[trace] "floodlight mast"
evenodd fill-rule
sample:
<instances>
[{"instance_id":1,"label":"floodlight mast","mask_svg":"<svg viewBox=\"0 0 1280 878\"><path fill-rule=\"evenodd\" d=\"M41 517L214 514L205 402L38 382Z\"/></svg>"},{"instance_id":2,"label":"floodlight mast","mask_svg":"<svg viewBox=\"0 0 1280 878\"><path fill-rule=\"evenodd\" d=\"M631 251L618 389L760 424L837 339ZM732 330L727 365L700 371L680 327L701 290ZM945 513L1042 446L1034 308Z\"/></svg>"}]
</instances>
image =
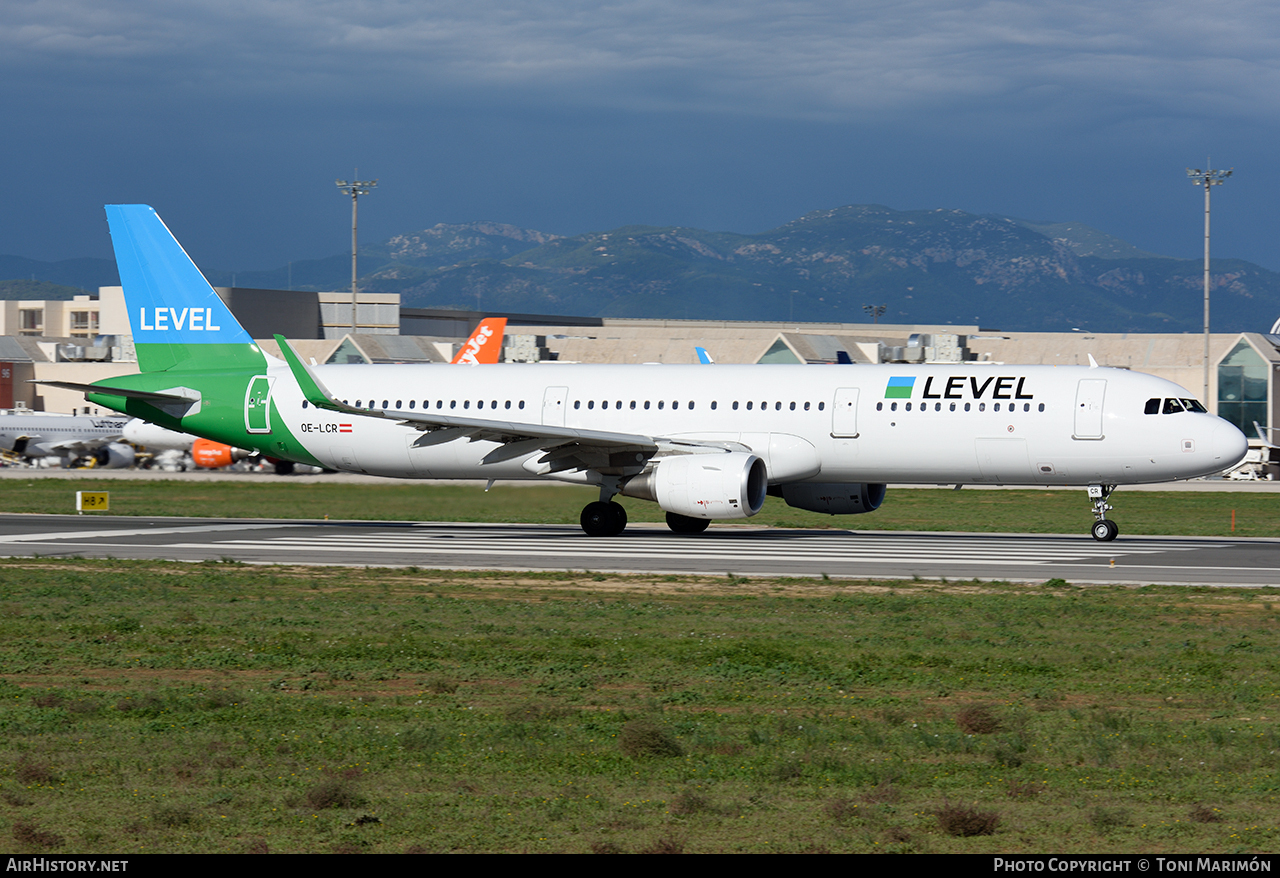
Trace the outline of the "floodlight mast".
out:
<instances>
[{"instance_id":1,"label":"floodlight mast","mask_svg":"<svg viewBox=\"0 0 1280 878\"><path fill-rule=\"evenodd\" d=\"M1188 168L1186 172L1194 185L1203 186L1205 196L1204 219L1204 308L1203 401L1206 406L1215 409L1210 400L1210 193L1212 186L1221 185L1227 177L1232 176L1233 170L1193 169Z\"/></svg>"},{"instance_id":2,"label":"floodlight mast","mask_svg":"<svg viewBox=\"0 0 1280 878\"><path fill-rule=\"evenodd\" d=\"M335 181L337 187L352 198L352 279L351 283L352 299L351 328L352 335L356 332L357 325L357 205L359 196L368 193L377 186L377 180L363 181L354 179L350 181L339 180ZM358 175L358 167L355 174Z\"/></svg>"}]
</instances>

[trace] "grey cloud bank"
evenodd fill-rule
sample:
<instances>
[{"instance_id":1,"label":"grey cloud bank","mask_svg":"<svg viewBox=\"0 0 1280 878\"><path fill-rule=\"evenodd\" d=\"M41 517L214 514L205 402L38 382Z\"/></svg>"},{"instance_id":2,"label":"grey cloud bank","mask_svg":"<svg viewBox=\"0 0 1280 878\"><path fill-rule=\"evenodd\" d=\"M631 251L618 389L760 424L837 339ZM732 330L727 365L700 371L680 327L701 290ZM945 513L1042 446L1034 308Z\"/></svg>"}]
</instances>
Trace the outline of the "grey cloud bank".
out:
<instances>
[{"instance_id":1,"label":"grey cloud bank","mask_svg":"<svg viewBox=\"0 0 1280 878\"><path fill-rule=\"evenodd\" d=\"M1195 256L1200 222L1194 189L1179 176L1209 155L1238 174L1220 191L1215 251L1280 268L1269 234L1277 175L1270 145L1278 130L1280 12L1260 2L1200 3L821 2L447 3L367 2L18 2L0 7L0 99L14 128L0 149L13 173L10 208L0 222L0 250L42 258L107 254L102 201L150 201L209 266L246 269L342 251L344 206L331 181L354 172L384 181L366 205L367 235L384 236L444 221L490 219L563 233L635 222L760 231L815 208L876 201L900 208L947 207L1089 223L1159 253Z\"/></svg>"}]
</instances>

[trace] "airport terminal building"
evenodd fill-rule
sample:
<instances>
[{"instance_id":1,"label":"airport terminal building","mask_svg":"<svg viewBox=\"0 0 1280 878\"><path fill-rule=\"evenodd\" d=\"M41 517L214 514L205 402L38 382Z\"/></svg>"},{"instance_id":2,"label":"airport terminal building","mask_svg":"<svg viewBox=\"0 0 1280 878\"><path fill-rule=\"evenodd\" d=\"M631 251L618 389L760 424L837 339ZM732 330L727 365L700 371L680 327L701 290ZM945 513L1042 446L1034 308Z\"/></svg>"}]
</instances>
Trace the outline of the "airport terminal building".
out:
<instances>
[{"instance_id":1,"label":"airport terminal building","mask_svg":"<svg viewBox=\"0 0 1280 878\"><path fill-rule=\"evenodd\" d=\"M1090 357L1099 365L1140 371L1174 381L1196 398L1203 396L1203 335L1187 334L1005 332L976 326L849 323L785 323L573 317L509 313L502 358L507 362L673 364L699 362L697 348L702 348L718 363L870 364L891 362L1056 365L1089 365ZM300 355L318 362L365 363L446 363L487 312L402 308L397 294L359 293L353 330L351 294L232 288L216 288L243 326L269 353L278 354L273 334L289 337ZM121 287L103 287L95 298L84 294L69 301L6 301L0 314L0 407L67 412L84 410L85 402L79 393L27 383L32 379L87 382L138 371ZM1272 441L1280 437L1280 407L1275 380L1280 368L1280 336L1256 331L1211 335L1208 409L1238 426L1254 444L1261 445L1255 422Z\"/></svg>"}]
</instances>

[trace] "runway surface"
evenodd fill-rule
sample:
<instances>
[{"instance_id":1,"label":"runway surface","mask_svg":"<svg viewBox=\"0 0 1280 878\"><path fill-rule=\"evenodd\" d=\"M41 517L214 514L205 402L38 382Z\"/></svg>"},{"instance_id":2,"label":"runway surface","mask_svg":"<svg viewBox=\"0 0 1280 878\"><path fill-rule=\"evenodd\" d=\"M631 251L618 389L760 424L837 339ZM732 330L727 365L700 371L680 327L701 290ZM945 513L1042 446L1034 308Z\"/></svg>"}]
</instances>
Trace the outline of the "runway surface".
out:
<instances>
[{"instance_id":1,"label":"runway surface","mask_svg":"<svg viewBox=\"0 0 1280 878\"><path fill-rule=\"evenodd\" d=\"M591 539L574 526L543 525L353 522L19 515L0 515L0 556L99 557L193 561L227 559L251 563L404 566L463 569L562 570L638 573L679 573L861 578L871 577L1037 581L1055 578L1082 583L1245 585L1280 585L1280 540L1125 537L1106 545L1084 535L976 534L773 529L742 526L714 527L699 536L678 536L659 525L631 525L623 536Z\"/></svg>"}]
</instances>

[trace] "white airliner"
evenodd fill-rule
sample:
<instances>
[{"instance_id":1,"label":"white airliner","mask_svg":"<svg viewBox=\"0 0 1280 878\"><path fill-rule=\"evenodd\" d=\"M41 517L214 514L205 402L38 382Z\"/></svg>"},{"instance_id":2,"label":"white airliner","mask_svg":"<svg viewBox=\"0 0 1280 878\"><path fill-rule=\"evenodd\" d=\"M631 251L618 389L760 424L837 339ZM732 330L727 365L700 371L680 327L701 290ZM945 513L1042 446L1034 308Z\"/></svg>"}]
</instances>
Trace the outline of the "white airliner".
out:
<instances>
[{"instance_id":1,"label":"white airliner","mask_svg":"<svg viewBox=\"0 0 1280 878\"><path fill-rule=\"evenodd\" d=\"M86 460L105 469L131 466L134 460L134 449L121 440L127 419L116 416L99 417L49 413L2 413L0 417L0 449L26 461L53 459L68 465L77 460Z\"/></svg>"},{"instance_id":2,"label":"white airliner","mask_svg":"<svg viewBox=\"0 0 1280 878\"><path fill-rule=\"evenodd\" d=\"M143 374L79 386L93 402L228 444L337 470L407 478L554 480L599 486L600 499L584 507L580 524L589 535L614 535L626 528L626 513L612 498L619 494L656 501L676 532L701 532L711 520L748 519L773 494L794 507L836 515L872 512L884 500L886 484L1074 485L1089 489L1096 540L1114 540L1119 528L1105 516L1113 487L1199 477L1230 468L1245 456L1247 440L1232 424L1211 415L1180 386L1145 374L1107 368L982 365L884 365L826 369L801 365L639 366L617 365L479 365L460 370L428 365L306 365L279 336L284 361L265 355L244 332L151 208L140 204L106 208Z\"/></svg>"}]
</instances>

